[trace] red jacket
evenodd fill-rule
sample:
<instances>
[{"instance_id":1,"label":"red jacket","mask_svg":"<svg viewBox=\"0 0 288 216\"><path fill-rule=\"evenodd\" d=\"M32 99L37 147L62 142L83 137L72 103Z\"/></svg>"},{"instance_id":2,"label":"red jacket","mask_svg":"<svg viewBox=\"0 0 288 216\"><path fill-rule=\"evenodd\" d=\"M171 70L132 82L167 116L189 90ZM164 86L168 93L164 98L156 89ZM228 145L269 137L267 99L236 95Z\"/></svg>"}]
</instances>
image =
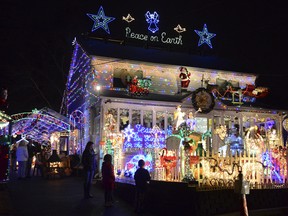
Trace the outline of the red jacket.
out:
<instances>
[{"instance_id":1,"label":"red jacket","mask_svg":"<svg viewBox=\"0 0 288 216\"><path fill-rule=\"evenodd\" d=\"M103 162L102 165L102 181L104 188L109 190L114 189L115 181L114 168L112 164L111 163Z\"/></svg>"}]
</instances>

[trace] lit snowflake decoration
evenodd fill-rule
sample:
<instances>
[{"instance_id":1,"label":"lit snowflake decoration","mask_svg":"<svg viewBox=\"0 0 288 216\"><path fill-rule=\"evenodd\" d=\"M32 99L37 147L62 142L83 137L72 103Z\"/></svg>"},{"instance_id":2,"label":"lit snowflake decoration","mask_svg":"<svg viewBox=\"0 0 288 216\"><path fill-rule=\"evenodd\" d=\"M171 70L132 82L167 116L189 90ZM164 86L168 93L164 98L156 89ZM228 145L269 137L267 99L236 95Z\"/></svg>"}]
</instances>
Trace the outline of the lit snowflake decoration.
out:
<instances>
[{"instance_id":1,"label":"lit snowflake decoration","mask_svg":"<svg viewBox=\"0 0 288 216\"><path fill-rule=\"evenodd\" d=\"M205 43L211 48L212 48L212 44L210 40L217 35L213 33L209 33L207 27L205 23L202 31L196 30L194 30L196 33L200 38L198 42L198 46L200 46Z\"/></svg>"},{"instance_id":2,"label":"lit snowflake decoration","mask_svg":"<svg viewBox=\"0 0 288 216\"><path fill-rule=\"evenodd\" d=\"M127 138L127 142L130 142L131 138L133 138L135 135L134 129L132 128L131 128L130 124L124 129L123 134L124 132L124 137Z\"/></svg>"},{"instance_id":3,"label":"lit snowflake decoration","mask_svg":"<svg viewBox=\"0 0 288 216\"><path fill-rule=\"evenodd\" d=\"M146 19L146 22L149 24L148 29L150 31L153 33L157 32L159 29L157 25L159 22L159 17L158 13L154 11L154 13L150 13L148 10L145 15Z\"/></svg>"},{"instance_id":4,"label":"lit snowflake decoration","mask_svg":"<svg viewBox=\"0 0 288 216\"><path fill-rule=\"evenodd\" d=\"M107 32L109 35L110 33L110 29L109 31L108 23L109 23L116 19L113 17L111 17L105 16L105 14L102 6L100 6L99 10L97 15L92 14L88 14L86 15L94 21L94 23L92 28L92 32L100 28L101 28Z\"/></svg>"}]
</instances>

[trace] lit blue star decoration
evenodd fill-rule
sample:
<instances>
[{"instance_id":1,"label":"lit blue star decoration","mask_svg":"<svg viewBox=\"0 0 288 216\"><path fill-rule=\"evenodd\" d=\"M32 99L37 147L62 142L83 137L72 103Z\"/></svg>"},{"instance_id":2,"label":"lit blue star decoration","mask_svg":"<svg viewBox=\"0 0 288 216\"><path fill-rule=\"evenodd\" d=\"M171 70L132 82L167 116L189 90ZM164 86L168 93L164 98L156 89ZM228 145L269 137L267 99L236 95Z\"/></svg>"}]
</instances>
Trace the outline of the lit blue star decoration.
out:
<instances>
[{"instance_id":1,"label":"lit blue star decoration","mask_svg":"<svg viewBox=\"0 0 288 216\"><path fill-rule=\"evenodd\" d=\"M154 13L150 13L148 10L145 15L146 21L149 24L148 29L150 31L153 33L157 32L159 29L157 25L159 22L159 17L158 13L154 11Z\"/></svg>"},{"instance_id":2,"label":"lit blue star decoration","mask_svg":"<svg viewBox=\"0 0 288 216\"><path fill-rule=\"evenodd\" d=\"M210 40L217 35L213 33L209 33L207 27L205 23L202 31L196 30L194 30L196 33L200 38L198 42L198 46L200 46L205 43L211 48L213 48L212 45L211 41Z\"/></svg>"},{"instance_id":3,"label":"lit blue star decoration","mask_svg":"<svg viewBox=\"0 0 288 216\"><path fill-rule=\"evenodd\" d=\"M88 14L86 15L94 21L94 23L92 28L92 32L96 31L97 29L101 28L107 32L109 35L110 33L110 29L109 31L108 23L109 23L116 19L113 17L111 17L105 16L105 14L102 6L100 6L99 10L97 15L92 14Z\"/></svg>"}]
</instances>

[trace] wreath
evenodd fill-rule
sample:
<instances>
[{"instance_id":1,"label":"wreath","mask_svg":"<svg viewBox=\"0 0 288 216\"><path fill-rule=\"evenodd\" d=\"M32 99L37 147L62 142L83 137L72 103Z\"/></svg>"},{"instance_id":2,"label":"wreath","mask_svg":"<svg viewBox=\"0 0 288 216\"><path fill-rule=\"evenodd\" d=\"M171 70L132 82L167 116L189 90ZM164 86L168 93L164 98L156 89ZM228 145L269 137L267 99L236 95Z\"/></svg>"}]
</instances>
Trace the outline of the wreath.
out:
<instances>
[{"instance_id":1,"label":"wreath","mask_svg":"<svg viewBox=\"0 0 288 216\"><path fill-rule=\"evenodd\" d=\"M200 108L202 111L202 113L209 113L214 107L215 103L213 95L204 88L199 88L192 92L192 99L191 97L192 104L195 110L197 110Z\"/></svg>"}]
</instances>

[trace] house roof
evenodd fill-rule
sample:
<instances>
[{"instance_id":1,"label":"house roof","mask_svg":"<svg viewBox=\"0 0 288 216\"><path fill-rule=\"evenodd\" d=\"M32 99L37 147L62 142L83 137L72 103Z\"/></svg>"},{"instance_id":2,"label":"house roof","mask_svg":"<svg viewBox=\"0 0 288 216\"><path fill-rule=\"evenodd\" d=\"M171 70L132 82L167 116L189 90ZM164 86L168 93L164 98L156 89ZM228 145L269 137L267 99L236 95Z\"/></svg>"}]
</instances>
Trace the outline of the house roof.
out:
<instances>
[{"instance_id":1,"label":"house roof","mask_svg":"<svg viewBox=\"0 0 288 216\"><path fill-rule=\"evenodd\" d=\"M209 69L230 71L242 73L247 73L252 74L249 68L247 68L241 63L217 56L192 55L187 52L186 53L152 47L147 47L133 46L122 41L112 40L106 40L98 38L94 38L86 36L77 36L77 41L86 52L89 55L94 55L110 57L114 58L127 59L137 61L166 64L184 66L188 66Z\"/></svg>"}]
</instances>

